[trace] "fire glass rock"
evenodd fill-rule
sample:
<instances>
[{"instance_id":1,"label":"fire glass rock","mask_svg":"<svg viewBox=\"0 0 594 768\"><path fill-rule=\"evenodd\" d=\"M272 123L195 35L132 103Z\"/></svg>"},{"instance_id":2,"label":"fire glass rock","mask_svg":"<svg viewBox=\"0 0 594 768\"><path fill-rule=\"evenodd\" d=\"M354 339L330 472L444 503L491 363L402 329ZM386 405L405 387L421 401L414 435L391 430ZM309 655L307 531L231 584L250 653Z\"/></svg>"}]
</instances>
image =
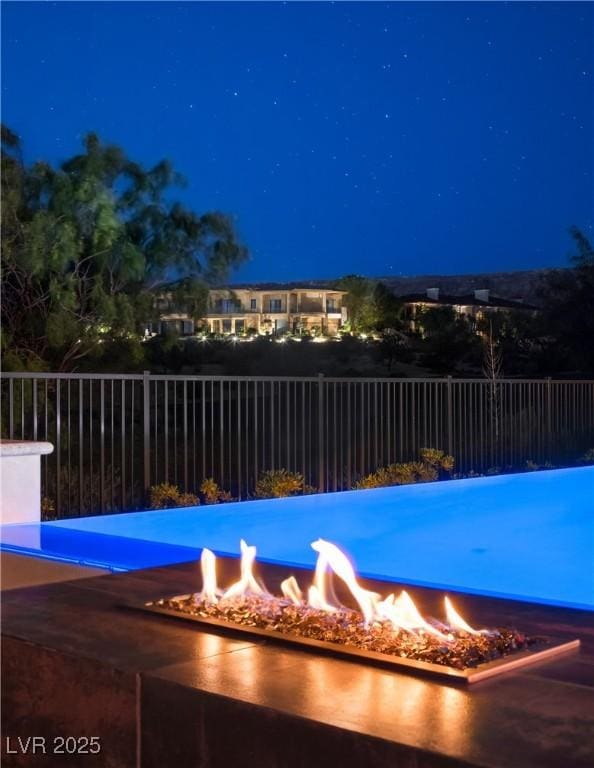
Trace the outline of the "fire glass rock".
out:
<instances>
[{"instance_id":1,"label":"fire glass rock","mask_svg":"<svg viewBox=\"0 0 594 768\"><path fill-rule=\"evenodd\" d=\"M298 606L283 599L272 596L242 596L222 600L216 603L210 602L196 594L158 602L163 607L193 616L219 620L245 627L252 627L380 653L393 656L447 666L462 670L475 667L481 664L533 646L538 641L510 628L501 628L472 635L462 630L448 630L451 640L446 643L440 638L423 631L411 632L396 628L388 621L374 621L367 627L360 613L344 608L329 612L302 605Z\"/></svg>"}]
</instances>

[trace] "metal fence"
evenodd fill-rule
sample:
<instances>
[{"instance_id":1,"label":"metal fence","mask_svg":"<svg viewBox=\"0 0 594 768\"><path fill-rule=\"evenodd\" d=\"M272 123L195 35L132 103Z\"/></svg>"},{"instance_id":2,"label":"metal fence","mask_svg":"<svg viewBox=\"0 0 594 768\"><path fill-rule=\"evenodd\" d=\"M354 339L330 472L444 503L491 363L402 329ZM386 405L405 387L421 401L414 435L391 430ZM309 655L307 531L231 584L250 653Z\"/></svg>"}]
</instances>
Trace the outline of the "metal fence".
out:
<instances>
[{"instance_id":1,"label":"metal fence","mask_svg":"<svg viewBox=\"0 0 594 768\"><path fill-rule=\"evenodd\" d=\"M1 433L4 438L48 440L56 446L53 454L42 458L42 495L51 501L58 517L129 510L145 507L149 486L164 482L176 483L182 491L197 492L203 479L211 477L238 499L249 497L262 470L283 468L303 474L304 483L323 491L348 490L358 478L393 462L415 460L421 447L439 448L455 456L457 473L469 473L523 466L528 461L557 464L572 463L594 444L594 381L449 379L350 379L323 377L262 377L7 373L2 376Z\"/></svg>"}]
</instances>

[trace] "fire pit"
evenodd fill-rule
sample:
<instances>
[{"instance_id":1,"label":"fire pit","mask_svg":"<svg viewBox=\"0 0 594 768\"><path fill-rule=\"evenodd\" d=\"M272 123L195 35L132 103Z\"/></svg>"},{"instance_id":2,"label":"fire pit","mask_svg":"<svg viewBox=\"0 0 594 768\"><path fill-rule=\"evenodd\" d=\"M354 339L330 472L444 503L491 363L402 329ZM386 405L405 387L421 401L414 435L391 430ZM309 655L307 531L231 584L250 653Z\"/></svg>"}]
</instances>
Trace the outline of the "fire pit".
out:
<instances>
[{"instance_id":1,"label":"fire pit","mask_svg":"<svg viewBox=\"0 0 594 768\"><path fill-rule=\"evenodd\" d=\"M304 595L295 577L291 576L281 583L282 596L272 595L254 575L256 548L241 541L241 578L224 590L218 587L215 555L206 548L201 555L202 590L197 593L164 598L134 607L224 630L246 633L333 654L472 683L579 647L579 641L557 641L551 638L530 637L513 628L475 629L459 614L448 597L444 597L442 619L423 617L407 591L385 597L365 589L358 583L354 568L347 557L335 544L319 539L311 545L318 555L312 584ZM343 604L335 594L332 577L339 576L353 603L352 607Z\"/></svg>"}]
</instances>

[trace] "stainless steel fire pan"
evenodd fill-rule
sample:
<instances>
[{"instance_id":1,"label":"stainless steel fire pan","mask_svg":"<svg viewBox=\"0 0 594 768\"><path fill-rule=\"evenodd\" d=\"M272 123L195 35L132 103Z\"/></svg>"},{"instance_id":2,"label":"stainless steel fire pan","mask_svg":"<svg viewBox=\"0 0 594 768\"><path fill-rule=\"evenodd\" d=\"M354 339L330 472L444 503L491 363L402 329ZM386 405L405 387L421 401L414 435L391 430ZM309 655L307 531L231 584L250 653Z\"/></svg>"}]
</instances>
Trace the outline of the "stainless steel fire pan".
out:
<instances>
[{"instance_id":1,"label":"stainless steel fire pan","mask_svg":"<svg viewBox=\"0 0 594 768\"><path fill-rule=\"evenodd\" d=\"M211 629L224 634L238 634L260 639L264 639L302 649L369 664L377 665L397 671L435 677L465 684L471 684L514 670L545 661L554 657L579 649L580 643L578 639L569 641L551 637L540 638L533 648L514 652L504 657L462 670L449 666L414 660L337 644L274 631L245 626L222 620L211 618L203 618L166 607L157 601L140 604L127 604L126 607L195 624L207 630Z\"/></svg>"}]
</instances>

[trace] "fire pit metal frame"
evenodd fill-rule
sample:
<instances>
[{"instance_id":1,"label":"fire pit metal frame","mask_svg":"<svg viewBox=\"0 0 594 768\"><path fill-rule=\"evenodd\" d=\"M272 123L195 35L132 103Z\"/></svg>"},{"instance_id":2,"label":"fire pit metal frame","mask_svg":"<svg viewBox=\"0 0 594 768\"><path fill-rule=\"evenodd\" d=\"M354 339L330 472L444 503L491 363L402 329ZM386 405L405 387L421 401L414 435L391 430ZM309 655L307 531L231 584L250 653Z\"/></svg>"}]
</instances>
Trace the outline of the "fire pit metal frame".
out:
<instances>
[{"instance_id":1,"label":"fire pit metal frame","mask_svg":"<svg viewBox=\"0 0 594 768\"><path fill-rule=\"evenodd\" d=\"M531 649L521 650L501 658L480 664L474 668L458 669L450 666L415 660L358 648L270 630L246 626L223 620L202 617L165 607L157 601L140 604L126 604L124 607L200 625L206 629L212 628L231 634L239 634L270 640L306 650L311 649L337 657L361 661L399 671L427 675L465 684L472 684L506 672L519 669L579 649L580 643L579 639L569 641L550 637L539 639L538 647ZM176 598L162 598L167 601Z\"/></svg>"}]
</instances>

